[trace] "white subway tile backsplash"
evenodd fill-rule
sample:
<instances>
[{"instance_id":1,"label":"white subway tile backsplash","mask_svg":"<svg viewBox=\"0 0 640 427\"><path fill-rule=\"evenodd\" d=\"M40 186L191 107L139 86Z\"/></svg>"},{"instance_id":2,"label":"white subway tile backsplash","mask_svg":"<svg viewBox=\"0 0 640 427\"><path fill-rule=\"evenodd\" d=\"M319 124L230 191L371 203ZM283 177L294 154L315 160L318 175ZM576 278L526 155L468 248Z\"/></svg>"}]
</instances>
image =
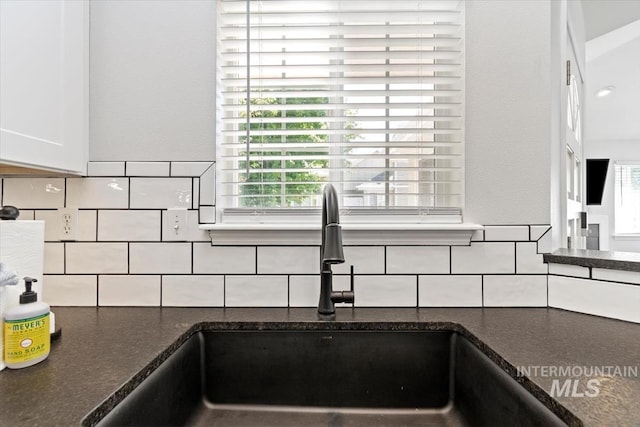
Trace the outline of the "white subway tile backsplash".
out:
<instances>
[{"instance_id":1,"label":"white subway tile backsplash","mask_svg":"<svg viewBox=\"0 0 640 427\"><path fill-rule=\"evenodd\" d=\"M473 243L469 246L453 246L451 249L451 256L452 274L515 274L515 244L512 242L479 242Z\"/></svg>"},{"instance_id":2,"label":"white subway tile backsplash","mask_svg":"<svg viewBox=\"0 0 640 427\"><path fill-rule=\"evenodd\" d=\"M35 211L33 210L20 209L19 214L18 220L35 220ZM0 179L0 186L2 185ZM2 205L0 202L0 206Z\"/></svg>"},{"instance_id":3,"label":"white subway tile backsplash","mask_svg":"<svg viewBox=\"0 0 640 427\"><path fill-rule=\"evenodd\" d=\"M513 306L532 307L542 307L547 306L547 275L488 275L483 277L483 288L484 306L505 307Z\"/></svg>"},{"instance_id":4,"label":"white subway tile backsplash","mask_svg":"<svg viewBox=\"0 0 640 427\"><path fill-rule=\"evenodd\" d=\"M318 275L307 275L303 276L290 276L289 283L289 305L292 307L317 307L319 299L320 287L320 279ZM334 291L339 289L334 287Z\"/></svg>"},{"instance_id":5,"label":"white subway tile backsplash","mask_svg":"<svg viewBox=\"0 0 640 427\"><path fill-rule=\"evenodd\" d=\"M65 178L3 178L3 205L11 205L21 209L47 209L63 207L65 200Z\"/></svg>"},{"instance_id":6,"label":"white subway tile backsplash","mask_svg":"<svg viewBox=\"0 0 640 427\"><path fill-rule=\"evenodd\" d=\"M189 230L189 234L188 241L206 242L211 243L211 239L208 232L209 231L199 229L199 210L189 210L187 213L187 219Z\"/></svg>"},{"instance_id":7,"label":"white subway tile backsplash","mask_svg":"<svg viewBox=\"0 0 640 427\"><path fill-rule=\"evenodd\" d=\"M131 274L187 274L191 273L191 243L130 243L129 265Z\"/></svg>"},{"instance_id":8,"label":"white subway tile backsplash","mask_svg":"<svg viewBox=\"0 0 640 427\"><path fill-rule=\"evenodd\" d=\"M160 284L160 276L154 275L105 275L99 276L98 295L98 304L101 306L159 306L161 293Z\"/></svg>"},{"instance_id":9,"label":"white subway tile backsplash","mask_svg":"<svg viewBox=\"0 0 640 427\"><path fill-rule=\"evenodd\" d=\"M484 241L484 230L474 230L472 233L471 241Z\"/></svg>"},{"instance_id":10,"label":"white subway tile backsplash","mask_svg":"<svg viewBox=\"0 0 640 427\"><path fill-rule=\"evenodd\" d=\"M399 276L382 276L364 276L356 277L354 287L356 307L417 307L417 276L413 275Z\"/></svg>"},{"instance_id":11,"label":"white subway tile backsplash","mask_svg":"<svg viewBox=\"0 0 640 427\"><path fill-rule=\"evenodd\" d=\"M193 263L194 274L256 274L256 247L240 247L212 246L211 243L193 243L194 258Z\"/></svg>"},{"instance_id":12,"label":"white subway tile backsplash","mask_svg":"<svg viewBox=\"0 0 640 427\"><path fill-rule=\"evenodd\" d=\"M350 276L344 275L333 275L333 285L332 287L334 291L350 290L350 286L351 280ZM368 276L365 275L363 276L354 275L354 281L359 280L366 280ZM319 284L320 277L319 275L316 275Z\"/></svg>"},{"instance_id":13,"label":"white subway tile backsplash","mask_svg":"<svg viewBox=\"0 0 640 427\"><path fill-rule=\"evenodd\" d=\"M215 165L211 162L88 162L89 178L0 178L2 203L17 205L21 210L21 219L45 220L45 301L59 305L96 305L98 299L101 305L230 306L316 307L318 302L320 250L317 246L212 246L208 232L199 229L199 223L215 223ZM471 246L348 246L344 248L346 263L334 265L334 290L349 289L349 266L355 265L356 306L412 307L542 306L547 305L547 281L568 279L562 276L592 277L605 281L596 284L615 285L619 282L640 284L640 273L543 263L541 253L551 251L550 225L489 225L473 234ZM60 242L60 211L64 207L79 207L76 242ZM187 235L173 241L167 227L168 208L186 208L188 230ZM591 308L588 304L598 305L593 297L581 308L560 307L629 320L630 314L611 314L616 303L606 301L603 308ZM567 299L584 290L573 286L571 295L557 294ZM625 298L635 298L627 289Z\"/></svg>"},{"instance_id":14,"label":"white subway tile backsplash","mask_svg":"<svg viewBox=\"0 0 640 427\"><path fill-rule=\"evenodd\" d=\"M589 268L580 266L565 264L549 263L549 274L556 275L564 275L568 276L589 278L590 276Z\"/></svg>"},{"instance_id":15,"label":"white subway tile backsplash","mask_svg":"<svg viewBox=\"0 0 640 427\"><path fill-rule=\"evenodd\" d=\"M387 249L387 274L448 274L450 267L449 246L389 246Z\"/></svg>"},{"instance_id":16,"label":"white subway tile backsplash","mask_svg":"<svg viewBox=\"0 0 640 427\"><path fill-rule=\"evenodd\" d=\"M34 211L35 219L40 220L45 222L45 230L44 237L45 241L59 241L61 236L60 229L58 226L59 212L56 208L56 210L38 210Z\"/></svg>"},{"instance_id":17,"label":"white subway tile backsplash","mask_svg":"<svg viewBox=\"0 0 640 427\"><path fill-rule=\"evenodd\" d=\"M200 204L200 179L198 178L193 178L193 187L192 204L192 208L194 209L198 209Z\"/></svg>"},{"instance_id":18,"label":"white subway tile backsplash","mask_svg":"<svg viewBox=\"0 0 640 427\"><path fill-rule=\"evenodd\" d=\"M251 275L247 276L227 276L225 287L225 305L228 307L286 307L288 304L288 280L287 276L278 276L274 275L268 276Z\"/></svg>"},{"instance_id":19,"label":"white subway tile backsplash","mask_svg":"<svg viewBox=\"0 0 640 427\"><path fill-rule=\"evenodd\" d=\"M76 237L78 241L96 241L97 227L97 210L78 210L78 227Z\"/></svg>"},{"instance_id":20,"label":"white subway tile backsplash","mask_svg":"<svg viewBox=\"0 0 640 427\"><path fill-rule=\"evenodd\" d=\"M419 276L419 290L418 294L420 307L482 307L482 277L478 275L429 275L427 276Z\"/></svg>"},{"instance_id":21,"label":"white subway tile backsplash","mask_svg":"<svg viewBox=\"0 0 640 427\"><path fill-rule=\"evenodd\" d=\"M115 162L88 162L87 168L87 172L88 176L101 176L116 177L125 176L125 162L113 161Z\"/></svg>"},{"instance_id":22,"label":"white subway tile backsplash","mask_svg":"<svg viewBox=\"0 0 640 427\"><path fill-rule=\"evenodd\" d=\"M191 199L192 195L192 179L188 178L131 178L131 203L131 208L136 209L164 209L174 207L181 207L190 208L192 203Z\"/></svg>"},{"instance_id":23,"label":"white subway tile backsplash","mask_svg":"<svg viewBox=\"0 0 640 427\"><path fill-rule=\"evenodd\" d=\"M123 274L128 272L128 243L102 243L65 243L66 261L66 274Z\"/></svg>"},{"instance_id":24,"label":"white subway tile backsplash","mask_svg":"<svg viewBox=\"0 0 640 427\"><path fill-rule=\"evenodd\" d=\"M224 276L216 275L186 275L182 276L173 275L162 277L162 306L168 306L191 307L220 307L224 306Z\"/></svg>"},{"instance_id":25,"label":"white subway tile backsplash","mask_svg":"<svg viewBox=\"0 0 640 427\"><path fill-rule=\"evenodd\" d=\"M211 223L216 223L215 207L203 206L202 205L199 209L199 222L204 224Z\"/></svg>"},{"instance_id":26,"label":"white subway tile backsplash","mask_svg":"<svg viewBox=\"0 0 640 427\"><path fill-rule=\"evenodd\" d=\"M640 284L640 272L634 271L627 271L596 268L592 268L592 278L595 279L636 284Z\"/></svg>"},{"instance_id":27,"label":"white subway tile backsplash","mask_svg":"<svg viewBox=\"0 0 640 427\"><path fill-rule=\"evenodd\" d=\"M257 252L257 274L319 274L320 270L320 262L319 247L258 247Z\"/></svg>"},{"instance_id":28,"label":"white subway tile backsplash","mask_svg":"<svg viewBox=\"0 0 640 427\"><path fill-rule=\"evenodd\" d=\"M549 276L549 306L574 311L640 323L640 285L630 285L569 277Z\"/></svg>"},{"instance_id":29,"label":"white subway tile backsplash","mask_svg":"<svg viewBox=\"0 0 640 427\"><path fill-rule=\"evenodd\" d=\"M530 238L529 240L533 241L537 241L546 234L552 234L550 233L546 233L552 228L548 225L531 225L530 228Z\"/></svg>"},{"instance_id":30,"label":"white subway tile backsplash","mask_svg":"<svg viewBox=\"0 0 640 427\"><path fill-rule=\"evenodd\" d=\"M97 302L97 276L93 275L45 275L43 279L43 292L42 299L49 304L53 306L96 306Z\"/></svg>"},{"instance_id":31,"label":"white subway tile backsplash","mask_svg":"<svg viewBox=\"0 0 640 427\"><path fill-rule=\"evenodd\" d=\"M201 175L200 180L200 205L215 205L215 164L213 164Z\"/></svg>"},{"instance_id":32,"label":"white subway tile backsplash","mask_svg":"<svg viewBox=\"0 0 640 427\"><path fill-rule=\"evenodd\" d=\"M537 253L537 242L516 242L516 274L548 274L548 264L543 263L543 256Z\"/></svg>"},{"instance_id":33,"label":"white subway tile backsplash","mask_svg":"<svg viewBox=\"0 0 640 427\"><path fill-rule=\"evenodd\" d=\"M194 177L198 177L202 175L211 165L212 167L213 162L171 162L171 176Z\"/></svg>"},{"instance_id":34,"label":"white subway tile backsplash","mask_svg":"<svg viewBox=\"0 0 640 427\"><path fill-rule=\"evenodd\" d=\"M333 265L333 270L334 274L350 274L350 265L354 265L354 274L385 274L385 248L382 246L347 246L343 248L344 253L345 263Z\"/></svg>"},{"instance_id":35,"label":"white subway tile backsplash","mask_svg":"<svg viewBox=\"0 0 640 427\"><path fill-rule=\"evenodd\" d=\"M50 243L48 242L44 244L44 261L43 274L64 274L64 268L65 254L64 243Z\"/></svg>"},{"instance_id":36,"label":"white subway tile backsplash","mask_svg":"<svg viewBox=\"0 0 640 427\"><path fill-rule=\"evenodd\" d=\"M537 252L540 253L551 253L552 251L552 234L551 232L547 232L547 233L541 236L537 241Z\"/></svg>"},{"instance_id":37,"label":"white subway tile backsplash","mask_svg":"<svg viewBox=\"0 0 640 427\"><path fill-rule=\"evenodd\" d=\"M525 225L521 226L485 226L484 235L484 241L529 241L529 227Z\"/></svg>"},{"instance_id":38,"label":"white subway tile backsplash","mask_svg":"<svg viewBox=\"0 0 640 427\"><path fill-rule=\"evenodd\" d=\"M126 209L128 205L129 182L127 178L67 178L67 196L66 207L97 209L99 208L116 209Z\"/></svg>"},{"instance_id":39,"label":"white subway tile backsplash","mask_svg":"<svg viewBox=\"0 0 640 427\"><path fill-rule=\"evenodd\" d=\"M100 210L98 213L98 241L160 241L160 225L161 211L157 210Z\"/></svg>"},{"instance_id":40,"label":"white subway tile backsplash","mask_svg":"<svg viewBox=\"0 0 640 427\"><path fill-rule=\"evenodd\" d=\"M169 176L170 172L170 162L126 162L126 172L127 176L142 176L161 177L165 177Z\"/></svg>"}]
</instances>

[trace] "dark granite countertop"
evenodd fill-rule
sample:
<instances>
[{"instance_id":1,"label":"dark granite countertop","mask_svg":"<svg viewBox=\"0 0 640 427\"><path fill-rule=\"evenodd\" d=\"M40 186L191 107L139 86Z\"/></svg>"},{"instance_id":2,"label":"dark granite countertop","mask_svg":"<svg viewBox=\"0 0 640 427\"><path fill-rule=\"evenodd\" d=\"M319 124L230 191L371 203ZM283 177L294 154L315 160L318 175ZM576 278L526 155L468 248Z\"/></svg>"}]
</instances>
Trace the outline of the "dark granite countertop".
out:
<instances>
[{"instance_id":1,"label":"dark granite countertop","mask_svg":"<svg viewBox=\"0 0 640 427\"><path fill-rule=\"evenodd\" d=\"M640 272L640 253L592 250L572 249L559 249L550 254L544 254L543 257L545 263L554 263L575 265L579 266Z\"/></svg>"},{"instance_id":2,"label":"dark granite countertop","mask_svg":"<svg viewBox=\"0 0 640 427\"><path fill-rule=\"evenodd\" d=\"M0 371L0 426L78 426L84 417L191 328L202 321L215 326L224 321L231 327L246 327L245 321L255 327L286 327L282 323L319 328L315 309L105 308L55 308L56 317L63 330L62 337L52 345L52 352L47 360L30 368ZM511 375L515 367L531 367L529 387L549 393L553 380L559 378L549 374L548 369L554 367L577 368L583 372L576 377L584 385L588 379L599 379L599 395L592 397L557 397L556 401L588 426L640 426L640 407L637 403L640 395L640 325L554 309L536 308L360 309L338 309L337 327L351 327L342 323L389 327L389 323L419 323L424 327L453 326L477 339L484 351L495 355ZM631 375L596 376L588 370L596 367L634 367L637 375Z\"/></svg>"}]
</instances>

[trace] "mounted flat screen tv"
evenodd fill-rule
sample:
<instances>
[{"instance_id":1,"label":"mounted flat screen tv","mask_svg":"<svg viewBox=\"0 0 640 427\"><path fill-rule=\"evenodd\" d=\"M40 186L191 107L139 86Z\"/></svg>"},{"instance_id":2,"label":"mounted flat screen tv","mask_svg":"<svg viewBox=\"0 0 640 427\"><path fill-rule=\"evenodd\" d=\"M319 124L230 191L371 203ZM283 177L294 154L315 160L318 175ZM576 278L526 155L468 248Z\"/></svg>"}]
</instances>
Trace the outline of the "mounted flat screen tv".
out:
<instances>
[{"instance_id":1,"label":"mounted flat screen tv","mask_svg":"<svg viewBox=\"0 0 640 427\"><path fill-rule=\"evenodd\" d=\"M605 184L609 162L609 159L586 159L586 205L601 205Z\"/></svg>"}]
</instances>

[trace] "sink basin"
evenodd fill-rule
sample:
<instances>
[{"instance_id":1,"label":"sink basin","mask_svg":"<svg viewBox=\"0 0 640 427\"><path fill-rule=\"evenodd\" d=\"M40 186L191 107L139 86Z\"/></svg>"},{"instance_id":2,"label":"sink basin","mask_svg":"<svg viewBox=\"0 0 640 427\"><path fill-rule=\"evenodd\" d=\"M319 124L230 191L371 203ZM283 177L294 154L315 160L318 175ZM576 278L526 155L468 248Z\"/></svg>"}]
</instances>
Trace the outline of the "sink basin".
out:
<instances>
[{"instance_id":1,"label":"sink basin","mask_svg":"<svg viewBox=\"0 0 640 427\"><path fill-rule=\"evenodd\" d=\"M84 419L83 425L116 426L176 426L180 425L207 426L211 425L238 426L357 426L392 425L463 426L467 425L552 426L567 424L506 373L460 333L450 330L342 330L334 327L323 330L205 330L192 331L181 345L126 396L121 391L110 398L112 409L105 403Z\"/></svg>"}]
</instances>

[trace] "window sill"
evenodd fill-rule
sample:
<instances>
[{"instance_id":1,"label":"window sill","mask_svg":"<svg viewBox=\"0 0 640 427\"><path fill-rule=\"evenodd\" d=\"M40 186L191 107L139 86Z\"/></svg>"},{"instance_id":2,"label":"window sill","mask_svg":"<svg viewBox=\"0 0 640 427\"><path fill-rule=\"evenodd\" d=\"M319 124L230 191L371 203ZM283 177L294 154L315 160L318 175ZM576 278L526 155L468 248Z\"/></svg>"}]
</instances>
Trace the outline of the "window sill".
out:
<instances>
[{"instance_id":1,"label":"window sill","mask_svg":"<svg viewBox=\"0 0 640 427\"><path fill-rule=\"evenodd\" d=\"M465 223L461 224L348 224L342 224L342 236L344 245L469 245L474 232L483 229L482 225ZM304 224L202 224L199 229L208 231L213 245L320 245L321 236L320 225Z\"/></svg>"}]
</instances>

